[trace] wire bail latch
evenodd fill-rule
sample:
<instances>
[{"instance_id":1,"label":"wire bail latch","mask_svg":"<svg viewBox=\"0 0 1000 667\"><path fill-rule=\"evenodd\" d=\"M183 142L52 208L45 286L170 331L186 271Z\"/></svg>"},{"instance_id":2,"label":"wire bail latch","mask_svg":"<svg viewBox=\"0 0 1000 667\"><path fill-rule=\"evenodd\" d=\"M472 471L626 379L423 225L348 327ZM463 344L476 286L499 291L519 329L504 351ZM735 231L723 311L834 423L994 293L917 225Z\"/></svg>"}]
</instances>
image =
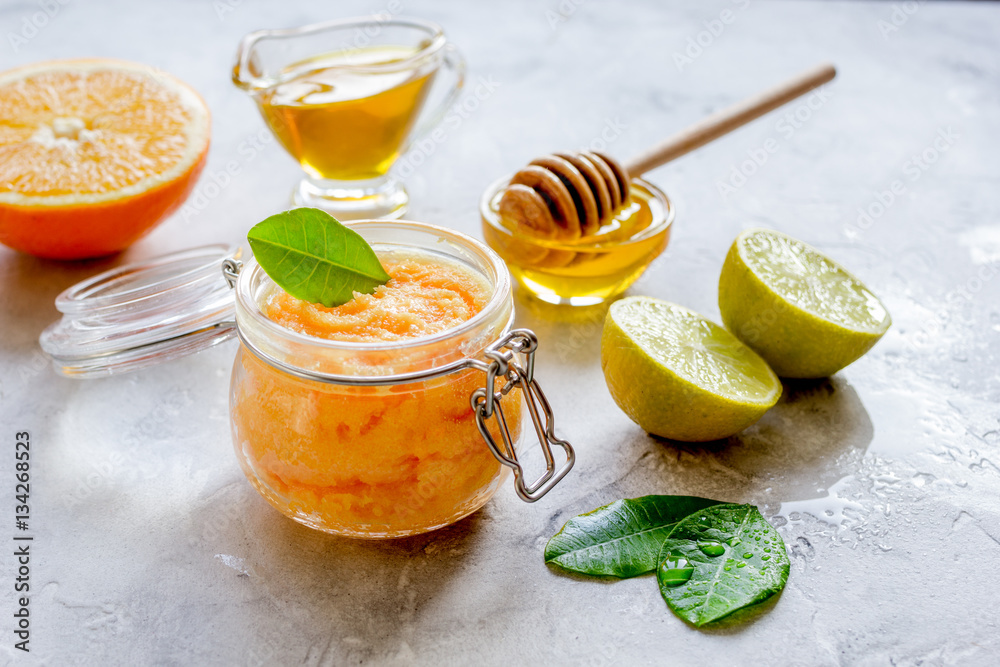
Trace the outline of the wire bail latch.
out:
<instances>
[{"instance_id":1,"label":"wire bail latch","mask_svg":"<svg viewBox=\"0 0 1000 667\"><path fill-rule=\"evenodd\" d=\"M499 462L513 470L515 487L518 497L527 502L537 501L555 486L572 468L575 462L575 453L570 443L557 437L554 432L554 418L550 404L534 377L534 356L538 343L536 335L528 329L515 329L489 347L484 354L488 362L478 362L474 365L487 373L485 388L477 389L470 398L480 433ZM524 470L517 456L501 403L503 397L516 387L521 389L546 462L546 471L530 485L526 483ZM498 444L488 429L487 421L495 415L503 443ZM553 453L553 446L559 446L565 454L565 460L558 468ZM497 378L507 378L498 392L494 389Z\"/></svg>"}]
</instances>

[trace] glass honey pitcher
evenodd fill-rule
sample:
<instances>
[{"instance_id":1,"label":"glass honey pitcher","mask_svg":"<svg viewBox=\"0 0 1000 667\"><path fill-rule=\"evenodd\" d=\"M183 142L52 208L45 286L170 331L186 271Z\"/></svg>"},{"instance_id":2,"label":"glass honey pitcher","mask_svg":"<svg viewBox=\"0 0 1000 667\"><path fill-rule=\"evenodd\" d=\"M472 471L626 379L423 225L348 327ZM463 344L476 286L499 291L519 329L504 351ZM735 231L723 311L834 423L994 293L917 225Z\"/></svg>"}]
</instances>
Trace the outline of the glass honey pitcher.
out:
<instances>
[{"instance_id":1,"label":"glass honey pitcher","mask_svg":"<svg viewBox=\"0 0 1000 667\"><path fill-rule=\"evenodd\" d=\"M440 25L417 19L376 15L359 18L333 21L288 29L256 31L246 36L240 43L232 81L252 97L270 130L306 173L291 195L294 205L322 208L341 220L368 218L396 219L405 214L409 198L404 186L390 175L390 169L415 138L434 128L457 97L464 80L465 62L454 46L448 43ZM441 68L451 69L454 79L436 110L422 113Z\"/></svg>"}]
</instances>

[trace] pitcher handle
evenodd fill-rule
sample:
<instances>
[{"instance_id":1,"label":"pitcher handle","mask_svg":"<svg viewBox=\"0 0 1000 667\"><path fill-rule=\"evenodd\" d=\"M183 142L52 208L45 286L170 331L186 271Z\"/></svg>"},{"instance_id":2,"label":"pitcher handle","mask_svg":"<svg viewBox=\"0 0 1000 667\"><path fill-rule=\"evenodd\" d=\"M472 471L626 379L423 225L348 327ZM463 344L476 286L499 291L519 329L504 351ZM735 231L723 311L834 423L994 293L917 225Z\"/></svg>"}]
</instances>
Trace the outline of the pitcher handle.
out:
<instances>
[{"instance_id":1,"label":"pitcher handle","mask_svg":"<svg viewBox=\"0 0 1000 667\"><path fill-rule=\"evenodd\" d=\"M466 71L466 60L452 43L447 43L442 49L442 66L446 66L455 73L455 81L446 97L432 113L430 117L421 123L411 135L400 155L409 152L415 143L430 134L433 129L439 125L448 111L455 103L464 86Z\"/></svg>"}]
</instances>

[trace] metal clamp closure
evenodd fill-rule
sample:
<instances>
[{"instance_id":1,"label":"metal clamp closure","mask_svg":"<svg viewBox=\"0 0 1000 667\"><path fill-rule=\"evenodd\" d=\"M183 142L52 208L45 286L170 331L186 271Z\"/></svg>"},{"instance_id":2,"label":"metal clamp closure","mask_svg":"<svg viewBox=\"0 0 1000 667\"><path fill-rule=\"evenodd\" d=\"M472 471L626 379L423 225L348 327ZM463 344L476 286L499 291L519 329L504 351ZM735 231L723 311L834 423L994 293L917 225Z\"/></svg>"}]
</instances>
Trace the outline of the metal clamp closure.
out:
<instances>
[{"instance_id":1,"label":"metal clamp closure","mask_svg":"<svg viewBox=\"0 0 1000 667\"><path fill-rule=\"evenodd\" d=\"M537 501L556 485L572 468L575 462L575 454L572 445L554 435L554 419L551 406L534 377L534 355L538 342L534 333L525 329L515 329L488 348L484 355L488 361L484 369L487 376L485 387L476 390L471 397L471 405L475 413L479 431L497 460L514 471L515 490L520 498L527 502ZM518 459L501 402L502 398L516 387L523 391L528 410L546 462L546 471L530 485L526 483L524 470ZM488 429L487 421L495 415L503 443L498 444ZM557 467L551 446L559 446L565 454L565 461ZM499 391L495 390L495 381L502 377L507 379Z\"/></svg>"}]
</instances>

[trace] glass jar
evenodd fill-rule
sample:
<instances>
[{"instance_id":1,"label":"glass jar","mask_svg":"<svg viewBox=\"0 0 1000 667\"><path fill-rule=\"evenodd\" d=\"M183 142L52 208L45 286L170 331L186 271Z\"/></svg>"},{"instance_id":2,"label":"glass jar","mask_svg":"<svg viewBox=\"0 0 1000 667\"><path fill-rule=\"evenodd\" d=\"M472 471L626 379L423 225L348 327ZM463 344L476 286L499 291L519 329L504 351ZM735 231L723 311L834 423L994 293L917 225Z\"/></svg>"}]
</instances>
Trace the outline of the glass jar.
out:
<instances>
[{"instance_id":1,"label":"glass jar","mask_svg":"<svg viewBox=\"0 0 1000 667\"><path fill-rule=\"evenodd\" d=\"M402 234L397 223L364 223L351 225L379 252L403 249L460 261L487 279L493 295L481 312L459 326L434 336L390 342L361 343L322 339L292 331L270 320L261 309L268 295L278 288L255 261L244 268L236 287L236 319L243 343L236 359L231 382L230 413L236 455L249 480L272 505L293 519L320 530L358 537L397 537L428 531L454 522L481 507L499 487L508 470L484 447L469 397L485 381L481 370L468 368L437 377L408 381L404 378L432 373L447 365L478 356L511 330L513 314L511 287L506 269L495 255L453 233L409 222ZM520 437L521 401L505 401L512 443ZM357 384L361 379L398 378L387 384ZM493 423L492 438L501 437ZM323 382L340 376L344 382Z\"/></svg>"},{"instance_id":2,"label":"glass jar","mask_svg":"<svg viewBox=\"0 0 1000 667\"><path fill-rule=\"evenodd\" d=\"M293 331L268 318L263 309L267 296L279 289L253 259L245 266L220 247L198 249L112 270L70 288L56 302L65 317L42 333L41 344L63 374L80 379L135 370L220 342L235 333L241 342L234 364L230 390L231 429L237 460L251 483L277 510L312 528L349 537L382 538L419 534L453 523L483 506L513 470L515 489L529 503L545 495L574 465L573 447L555 436L550 406L534 378L533 356L537 341L531 331L515 329L510 277L502 260L486 246L462 234L423 223L362 221L350 224L378 252L401 251L462 264L485 279L492 295L479 313L454 328L432 336L390 342L360 343L324 339ZM530 484L516 450L525 413L542 448L546 470ZM554 457L553 447L562 448L564 457Z\"/></svg>"}]
</instances>

